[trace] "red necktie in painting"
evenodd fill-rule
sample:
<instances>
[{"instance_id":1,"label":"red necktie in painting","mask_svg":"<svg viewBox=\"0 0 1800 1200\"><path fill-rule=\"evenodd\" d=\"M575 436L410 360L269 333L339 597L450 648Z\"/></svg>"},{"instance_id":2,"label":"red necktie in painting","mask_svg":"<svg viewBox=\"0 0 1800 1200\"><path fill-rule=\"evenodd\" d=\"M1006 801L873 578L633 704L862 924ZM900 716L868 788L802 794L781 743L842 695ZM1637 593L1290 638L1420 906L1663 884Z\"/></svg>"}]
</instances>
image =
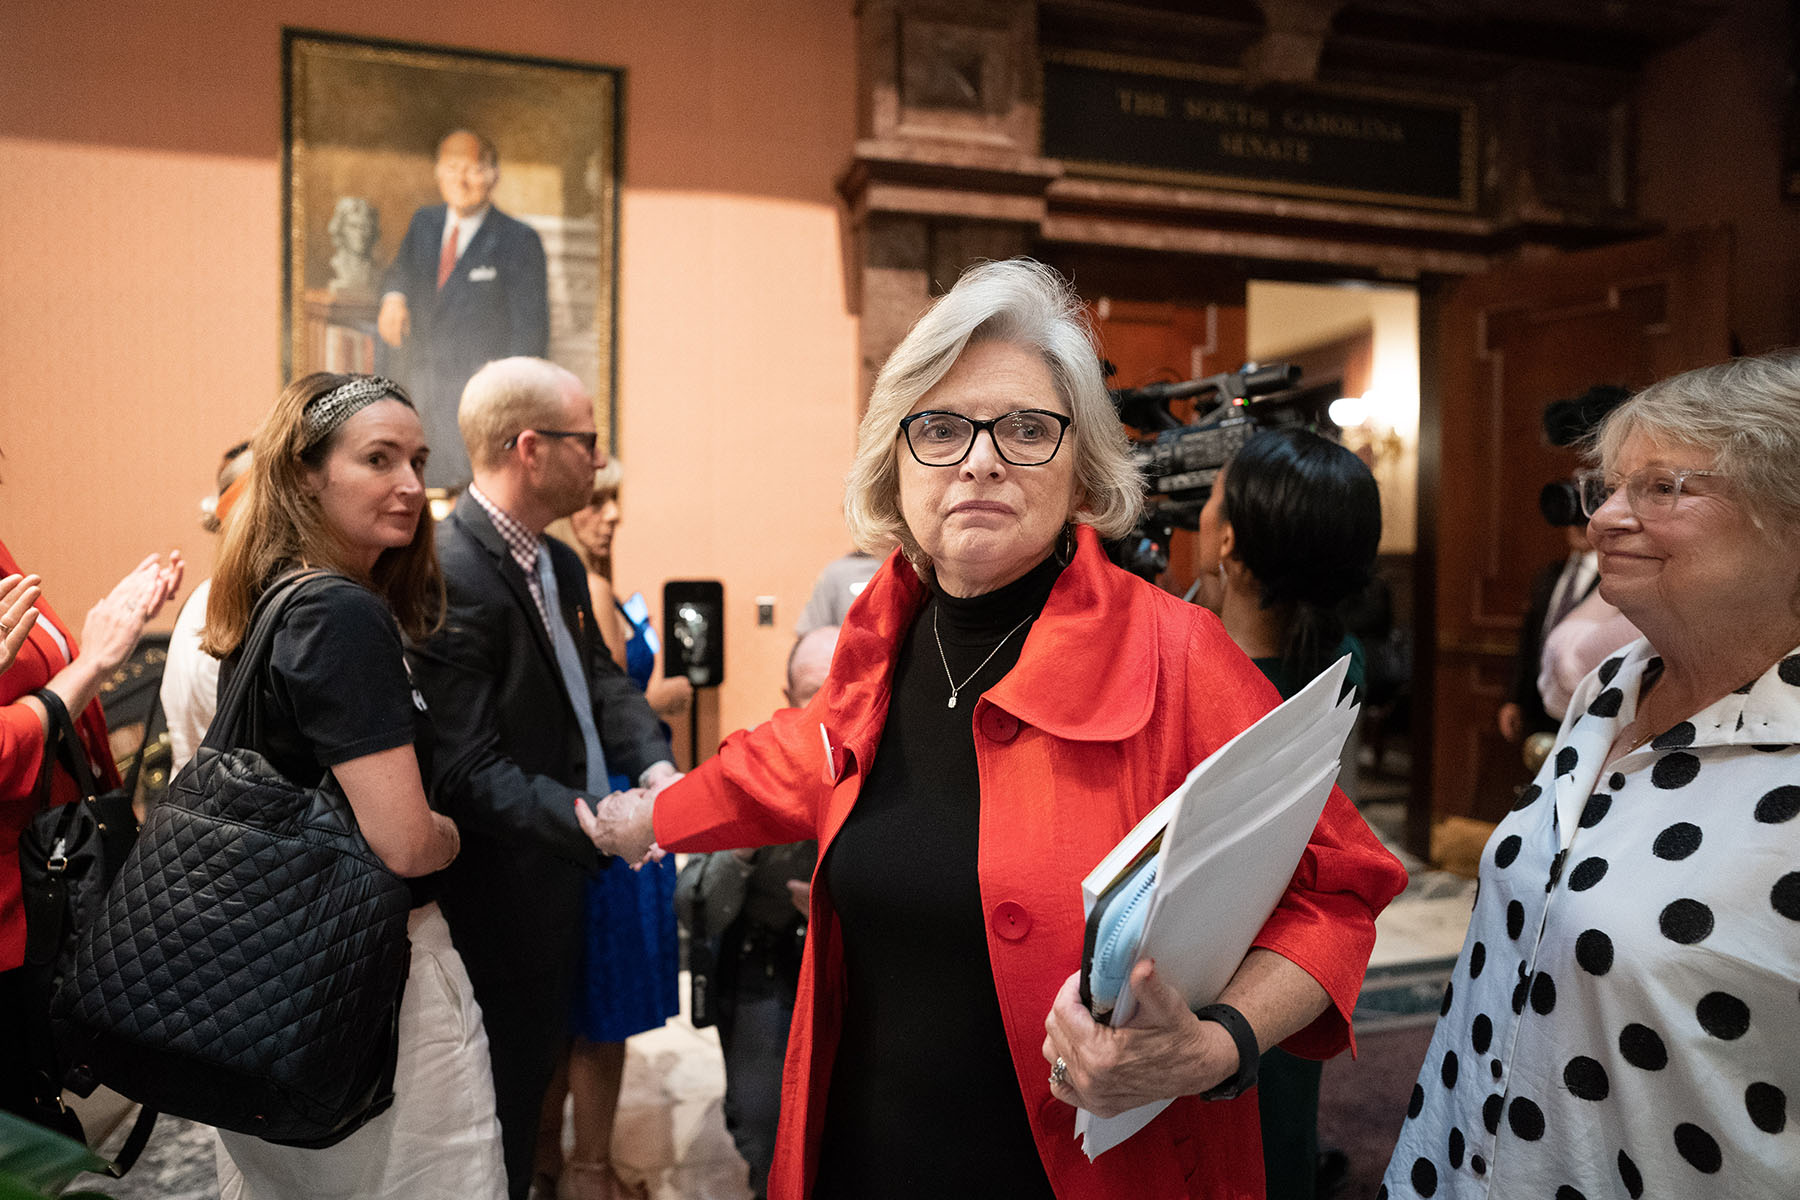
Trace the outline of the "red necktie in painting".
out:
<instances>
[{"instance_id":1,"label":"red necktie in painting","mask_svg":"<svg viewBox=\"0 0 1800 1200\"><path fill-rule=\"evenodd\" d=\"M457 248L459 224L453 221L451 225L449 235L444 242L438 267L437 286L441 291L453 272L457 259Z\"/></svg>"}]
</instances>

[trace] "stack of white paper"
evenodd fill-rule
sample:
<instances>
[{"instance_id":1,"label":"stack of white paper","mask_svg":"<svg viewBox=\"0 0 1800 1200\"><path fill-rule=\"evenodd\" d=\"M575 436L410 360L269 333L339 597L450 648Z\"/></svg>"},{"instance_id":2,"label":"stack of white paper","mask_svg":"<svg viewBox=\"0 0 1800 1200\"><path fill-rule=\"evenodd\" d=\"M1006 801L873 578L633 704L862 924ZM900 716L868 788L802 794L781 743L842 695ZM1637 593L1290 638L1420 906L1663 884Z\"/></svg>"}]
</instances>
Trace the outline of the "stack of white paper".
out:
<instances>
[{"instance_id":1,"label":"stack of white paper","mask_svg":"<svg viewBox=\"0 0 1800 1200\"><path fill-rule=\"evenodd\" d=\"M1338 775L1342 748L1356 718L1357 706L1341 694L1349 660L1347 655L1288 700L1197 765L1182 784L1117 845L1082 883L1085 911L1160 830L1156 882L1137 958L1155 958L1158 972L1194 1009L1217 1000L1286 889ZM1136 1133L1168 1105L1166 1099L1106 1119L1078 1110L1075 1129L1090 1160ZM1128 981L1110 1018L1114 1026L1128 1025L1136 1005Z\"/></svg>"}]
</instances>

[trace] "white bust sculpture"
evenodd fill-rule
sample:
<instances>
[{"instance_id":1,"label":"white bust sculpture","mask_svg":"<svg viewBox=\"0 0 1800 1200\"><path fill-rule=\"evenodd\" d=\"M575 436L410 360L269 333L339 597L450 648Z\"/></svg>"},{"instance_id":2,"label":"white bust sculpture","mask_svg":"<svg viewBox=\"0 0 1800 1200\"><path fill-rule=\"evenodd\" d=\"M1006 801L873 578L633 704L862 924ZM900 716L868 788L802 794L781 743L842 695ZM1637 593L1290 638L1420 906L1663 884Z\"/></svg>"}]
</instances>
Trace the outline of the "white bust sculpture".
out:
<instances>
[{"instance_id":1,"label":"white bust sculpture","mask_svg":"<svg viewBox=\"0 0 1800 1200\"><path fill-rule=\"evenodd\" d=\"M334 274L329 286L333 293L373 293L377 281L372 253L380 235L379 213L367 198L356 196L343 196L338 199L328 225L335 252L330 261Z\"/></svg>"}]
</instances>

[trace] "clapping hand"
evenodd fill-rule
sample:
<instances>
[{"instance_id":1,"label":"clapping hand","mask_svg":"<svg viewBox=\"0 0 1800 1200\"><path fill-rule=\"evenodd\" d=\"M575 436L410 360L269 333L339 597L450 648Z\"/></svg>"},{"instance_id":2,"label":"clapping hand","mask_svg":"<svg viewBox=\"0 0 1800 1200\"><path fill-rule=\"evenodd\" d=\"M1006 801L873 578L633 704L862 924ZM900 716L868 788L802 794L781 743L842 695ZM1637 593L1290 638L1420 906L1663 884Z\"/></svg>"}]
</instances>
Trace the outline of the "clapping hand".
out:
<instances>
[{"instance_id":1,"label":"clapping hand","mask_svg":"<svg viewBox=\"0 0 1800 1200\"><path fill-rule=\"evenodd\" d=\"M185 566L179 551L172 551L166 564L155 554L150 554L89 611L83 625L81 649L93 669L102 674L109 673L128 657L149 620L153 619L179 588Z\"/></svg>"},{"instance_id":2,"label":"clapping hand","mask_svg":"<svg viewBox=\"0 0 1800 1200\"><path fill-rule=\"evenodd\" d=\"M9 668L38 618L38 611L33 607L41 593L38 576L14 574L0 580L0 674Z\"/></svg>"}]
</instances>

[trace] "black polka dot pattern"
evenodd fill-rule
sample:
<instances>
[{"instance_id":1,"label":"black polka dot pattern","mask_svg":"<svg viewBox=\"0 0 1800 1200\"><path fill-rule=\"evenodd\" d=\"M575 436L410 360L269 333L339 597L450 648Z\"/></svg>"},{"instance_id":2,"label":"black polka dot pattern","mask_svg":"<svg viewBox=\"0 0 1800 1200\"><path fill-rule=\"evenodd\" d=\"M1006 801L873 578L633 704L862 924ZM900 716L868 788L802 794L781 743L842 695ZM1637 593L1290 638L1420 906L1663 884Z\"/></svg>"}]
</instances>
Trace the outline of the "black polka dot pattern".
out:
<instances>
[{"instance_id":1,"label":"black polka dot pattern","mask_svg":"<svg viewBox=\"0 0 1800 1200\"><path fill-rule=\"evenodd\" d=\"M1745 1093L1745 1106L1752 1123L1760 1130L1769 1134L1780 1134L1786 1126L1786 1095L1780 1088L1764 1082L1750 1084Z\"/></svg>"},{"instance_id":2,"label":"black polka dot pattern","mask_svg":"<svg viewBox=\"0 0 1800 1200\"><path fill-rule=\"evenodd\" d=\"M1650 742L1652 749L1660 751L1681 749L1692 745L1698 732L1691 721L1683 721L1658 735Z\"/></svg>"},{"instance_id":3,"label":"black polka dot pattern","mask_svg":"<svg viewBox=\"0 0 1800 1200\"><path fill-rule=\"evenodd\" d=\"M1542 1110L1535 1102L1523 1097L1515 1097L1507 1108L1507 1120L1512 1133L1522 1140L1536 1142L1544 1136L1545 1124Z\"/></svg>"},{"instance_id":4,"label":"black polka dot pattern","mask_svg":"<svg viewBox=\"0 0 1800 1200\"><path fill-rule=\"evenodd\" d=\"M1792 686L1800 687L1800 655L1794 655L1783 659L1778 665L1778 676L1783 682Z\"/></svg>"},{"instance_id":5,"label":"black polka dot pattern","mask_svg":"<svg viewBox=\"0 0 1800 1200\"><path fill-rule=\"evenodd\" d=\"M1611 970L1614 957L1614 948L1611 938L1600 929L1588 929L1578 936L1576 943L1576 957L1578 965L1590 974L1596 976L1604 976Z\"/></svg>"},{"instance_id":6,"label":"black polka dot pattern","mask_svg":"<svg viewBox=\"0 0 1800 1200\"><path fill-rule=\"evenodd\" d=\"M1619 1048L1622 1055L1631 1065L1647 1071L1661 1071L1668 1063L1668 1054L1664 1041L1655 1031L1638 1022L1626 1025L1619 1035Z\"/></svg>"},{"instance_id":7,"label":"black polka dot pattern","mask_svg":"<svg viewBox=\"0 0 1800 1200\"><path fill-rule=\"evenodd\" d=\"M1643 1196L1644 1188L1642 1177L1634 1162L1622 1149L1617 1155L1617 1164L1622 1183L1631 1200L1638 1200Z\"/></svg>"},{"instance_id":8,"label":"black polka dot pattern","mask_svg":"<svg viewBox=\"0 0 1800 1200\"><path fill-rule=\"evenodd\" d=\"M1652 768L1651 779L1652 785L1658 789L1671 790L1682 788L1694 782L1700 771L1700 760L1694 754L1683 751L1675 751L1660 758Z\"/></svg>"},{"instance_id":9,"label":"black polka dot pattern","mask_svg":"<svg viewBox=\"0 0 1800 1200\"><path fill-rule=\"evenodd\" d=\"M1672 902L1663 909L1659 917L1659 927L1663 935L1670 940L1685 945L1690 945L1702 941L1711 934L1715 926L1714 917L1709 907L1700 901L1684 898Z\"/></svg>"},{"instance_id":10,"label":"black polka dot pattern","mask_svg":"<svg viewBox=\"0 0 1800 1200\"><path fill-rule=\"evenodd\" d=\"M1605 876L1609 868L1607 860L1600 857L1590 857L1583 860L1570 872L1568 884L1570 890L1578 892L1586 891L1599 883Z\"/></svg>"},{"instance_id":11,"label":"black polka dot pattern","mask_svg":"<svg viewBox=\"0 0 1800 1200\"><path fill-rule=\"evenodd\" d=\"M1681 1157L1697 1170L1705 1174L1716 1174L1723 1164L1722 1152L1715 1138L1697 1125L1683 1122L1675 1127L1674 1136L1676 1148Z\"/></svg>"},{"instance_id":12,"label":"black polka dot pattern","mask_svg":"<svg viewBox=\"0 0 1800 1200\"><path fill-rule=\"evenodd\" d=\"M1701 1027L1712 1037L1724 1040L1735 1040L1743 1036L1748 1030L1750 1022L1750 1010L1742 1000L1730 994L1720 991L1714 991L1703 997L1697 1005L1696 1014Z\"/></svg>"},{"instance_id":13,"label":"black polka dot pattern","mask_svg":"<svg viewBox=\"0 0 1800 1200\"><path fill-rule=\"evenodd\" d=\"M1530 1001L1533 1011L1540 1015L1548 1015L1553 1012L1556 1002L1556 989L1553 978L1547 972L1539 972L1533 980L1530 995Z\"/></svg>"},{"instance_id":14,"label":"black polka dot pattern","mask_svg":"<svg viewBox=\"0 0 1800 1200\"><path fill-rule=\"evenodd\" d=\"M1767 792L1758 802L1754 811L1755 821L1766 824L1783 824L1800 815L1800 786L1784 785Z\"/></svg>"},{"instance_id":15,"label":"black polka dot pattern","mask_svg":"<svg viewBox=\"0 0 1800 1200\"><path fill-rule=\"evenodd\" d=\"M1453 1003L1454 981L1447 982L1440 1009L1440 1016L1444 1016L1448 1014Z\"/></svg>"},{"instance_id":16,"label":"black polka dot pattern","mask_svg":"<svg viewBox=\"0 0 1800 1200\"><path fill-rule=\"evenodd\" d=\"M1437 1172L1433 1164L1428 1160L1422 1157L1415 1160L1412 1168L1411 1179L1414 1190L1420 1197L1431 1197L1435 1195L1438 1184Z\"/></svg>"},{"instance_id":17,"label":"black polka dot pattern","mask_svg":"<svg viewBox=\"0 0 1800 1200\"><path fill-rule=\"evenodd\" d=\"M1386 1182L1390 1195L1416 1197L1415 1171L1440 1195L1480 1194L1496 1171L1506 1194L1524 1200L1601 1200L1614 1197L1797 1195L1789 1158L1800 1123L1788 1116L1795 1033L1800 1027L1800 799L1800 652L1790 657L1782 687L1768 674L1661 733L1614 769L1602 767L1628 713L1642 710L1647 670L1641 647L1610 664L1604 684L1589 681L1538 784L1523 790L1485 851L1464 961L1419 1078L1422 1111L1404 1124ZM1490 1159L1504 1142L1505 1163Z\"/></svg>"},{"instance_id":18,"label":"black polka dot pattern","mask_svg":"<svg viewBox=\"0 0 1800 1200\"><path fill-rule=\"evenodd\" d=\"M1422 1086L1416 1083L1409 1101L1407 1112L1408 1118L1417 1118L1421 1113L1425 1098Z\"/></svg>"},{"instance_id":19,"label":"black polka dot pattern","mask_svg":"<svg viewBox=\"0 0 1800 1200\"><path fill-rule=\"evenodd\" d=\"M1598 678L1602 685L1610 685L1612 681L1617 675L1624 661L1623 656L1615 656L1602 663L1598 670Z\"/></svg>"},{"instance_id":20,"label":"black polka dot pattern","mask_svg":"<svg viewBox=\"0 0 1800 1200\"><path fill-rule=\"evenodd\" d=\"M1590 829L1598 825L1609 812L1612 802L1612 795L1602 792L1597 792L1590 796L1583 809L1578 822L1579 828Z\"/></svg>"},{"instance_id":21,"label":"black polka dot pattern","mask_svg":"<svg viewBox=\"0 0 1800 1200\"><path fill-rule=\"evenodd\" d=\"M1669 826L1656 836L1651 852L1657 857L1667 861L1679 861L1687 858L1698 850L1703 840L1702 829L1689 822L1679 822Z\"/></svg>"},{"instance_id":22,"label":"black polka dot pattern","mask_svg":"<svg viewBox=\"0 0 1800 1200\"><path fill-rule=\"evenodd\" d=\"M1603 1065L1591 1057L1577 1056L1569 1061L1564 1068L1563 1080L1570 1093L1580 1099L1597 1102L1605 1100L1611 1090Z\"/></svg>"},{"instance_id":23,"label":"black polka dot pattern","mask_svg":"<svg viewBox=\"0 0 1800 1200\"><path fill-rule=\"evenodd\" d=\"M1770 902L1777 913L1791 920L1800 921L1800 870L1783 876L1771 889Z\"/></svg>"}]
</instances>

